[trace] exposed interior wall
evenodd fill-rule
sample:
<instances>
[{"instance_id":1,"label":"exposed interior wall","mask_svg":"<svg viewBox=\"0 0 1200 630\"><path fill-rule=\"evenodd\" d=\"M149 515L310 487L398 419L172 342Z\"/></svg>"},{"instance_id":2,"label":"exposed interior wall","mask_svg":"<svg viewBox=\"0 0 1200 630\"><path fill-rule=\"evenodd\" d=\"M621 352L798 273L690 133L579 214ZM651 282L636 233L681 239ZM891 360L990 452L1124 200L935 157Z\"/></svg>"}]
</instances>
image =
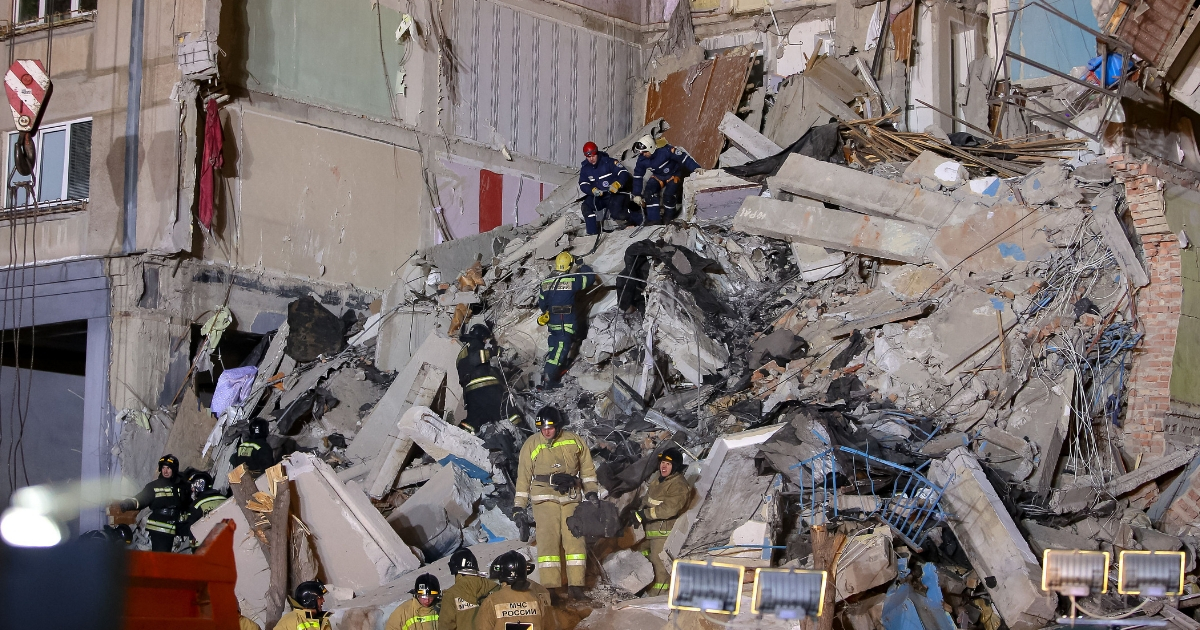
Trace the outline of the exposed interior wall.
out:
<instances>
[{"instance_id":1,"label":"exposed interior wall","mask_svg":"<svg viewBox=\"0 0 1200 630\"><path fill-rule=\"evenodd\" d=\"M1182 403L1193 410L1200 410L1200 253L1195 245L1180 249L1180 283L1182 287L1182 300L1179 316L1178 335L1173 356L1170 389L1172 403ZM1177 185L1168 185L1165 190L1166 218L1169 226L1176 234L1183 233L1192 238L1191 232L1200 233L1200 193Z\"/></svg>"}]
</instances>

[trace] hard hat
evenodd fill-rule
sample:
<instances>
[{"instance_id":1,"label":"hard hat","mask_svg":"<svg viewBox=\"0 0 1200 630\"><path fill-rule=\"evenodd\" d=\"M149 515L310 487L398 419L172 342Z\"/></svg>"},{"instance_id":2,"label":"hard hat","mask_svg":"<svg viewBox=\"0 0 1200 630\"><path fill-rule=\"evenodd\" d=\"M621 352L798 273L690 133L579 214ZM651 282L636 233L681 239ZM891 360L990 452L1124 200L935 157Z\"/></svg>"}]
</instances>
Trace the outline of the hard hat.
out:
<instances>
[{"instance_id":1,"label":"hard hat","mask_svg":"<svg viewBox=\"0 0 1200 630\"><path fill-rule=\"evenodd\" d=\"M164 466L171 468L173 475L177 475L179 471L179 463L177 458L174 455L168 454L161 457L158 461L158 469L161 475L161 470Z\"/></svg>"},{"instance_id":2,"label":"hard hat","mask_svg":"<svg viewBox=\"0 0 1200 630\"><path fill-rule=\"evenodd\" d=\"M674 445L665 449L657 455L659 463L666 461L672 463L672 473L681 472L685 466L681 450Z\"/></svg>"},{"instance_id":3,"label":"hard hat","mask_svg":"<svg viewBox=\"0 0 1200 630\"><path fill-rule=\"evenodd\" d=\"M512 550L497 557L490 566L490 578L510 585L521 584L527 581L527 577L532 571L533 567L519 551Z\"/></svg>"},{"instance_id":4,"label":"hard hat","mask_svg":"<svg viewBox=\"0 0 1200 630\"><path fill-rule=\"evenodd\" d=\"M258 439L266 438L269 432L269 427L267 421L261 418L256 418L249 423L249 429L252 437Z\"/></svg>"},{"instance_id":5,"label":"hard hat","mask_svg":"<svg viewBox=\"0 0 1200 630\"><path fill-rule=\"evenodd\" d=\"M188 483L193 489L193 491L197 493L207 491L213 487L213 478L208 472L198 471L191 474L188 479ZM197 488L197 484L202 484L202 487Z\"/></svg>"},{"instance_id":6,"label":"hard hat","mask_svg":"<svg viewBox=\"0 0 1200 630\"><path fill-rule=\"evenodd\" d=\"M651 152L657 149L654 138L649 134L647 134L634 143L633 147L636 152Z\"/></svg>"},{"instance_id":7,"label":"hard hat","mask_svg":"<svg viewBox=\"0 0 1200 630\"><path fill-rule=\"evenodd\" d=\"M574 258L568 251L563 251L555 257L555 270L561 272L569 271L574 263Z\"/></svg>"},{"instance_id":8,"label":"hard hat","mask_svg":"<svg viewBox=\"0 0 1200 630\"><path fill-rule=\"evenodd\" d=\"M491 336L491 329L485 324L475 324L468 330L467 337L470 339L476 339L481 341L485 340Z\"/></svg>"},{"instance_id":9,"label":"hard hat","mask_svg":"<svg viewBox=\"0 0 1200 630\"><path fill-rule=\"evenodd\" d=\"M548 427L560 428L566 424L563 415L560 410L552 406L547 406L538 411L535 421L536 426L540 429Z\"/></svg>"},{"instance_id":10,"label":"hard hat","mask_svg":"<svg viewBox=\"0 0 1200 630\"><path fill-rule=\"evenodd\" d=\"M317 580L304 581L296 587L294 594L294 600L302 607L306 609L315 610L319 608L319 604L318 599L324 596L328 592L323 583Z\"/></svg>"},{"instance_id":11,"label":"hard hat","mask_svg":"<svg viewBox=\"0 0 1200 630\"><path fill-rule=\"evenodd\" d=\"M413 589L408 591L415 596L428 596L434 599L433 605L435 605L441 600L441 592L439 580L431 574L425 573L416 578Z\"/></svg>"},{"instance_id":12,"label":"hard hat","mask_svg":"<svg viewBox=\"0 0 1200 630\"><path fill-rule=\"evenodd\" d=\"M479 570L477 559L473 553L469 549L463 548L453 553L448 564L452 575L459 575L460 573L467 572L477 574Z\"/></svg>"},{"instance_id":13,"label":"hard hat","mask_svg":"<svg viewBox=\"0 0 1200 630\"><path fill-rule=\"evenodd\" d=\"M598 147L594 142L588 141L583 146L583 153L585 157L589 157L598 153Z\"/></svg>"}]
</instances>

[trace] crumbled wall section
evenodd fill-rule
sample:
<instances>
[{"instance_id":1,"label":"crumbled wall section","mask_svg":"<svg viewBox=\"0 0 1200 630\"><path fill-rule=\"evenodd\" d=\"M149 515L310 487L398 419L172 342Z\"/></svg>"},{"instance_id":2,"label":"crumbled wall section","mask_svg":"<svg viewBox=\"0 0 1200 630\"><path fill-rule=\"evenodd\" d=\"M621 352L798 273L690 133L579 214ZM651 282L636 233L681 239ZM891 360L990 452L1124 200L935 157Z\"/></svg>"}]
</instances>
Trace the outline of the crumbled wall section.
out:
<instances>
[{"instance_id":1,"label":"crumbled wall section","mask_svg":"<svg viewBox=\"0 0 1200 630\"><path fill-rule=\"evenodd\" d=\"M1158 164L1147 163L1124 154L1109 157L1108 161L1118 180L1125 185L1126 198L1141 244L1151 283L1138 292L1136 306L1144 337L1136 352L1129 378L1128 408L1124 425L1126 451L1131 454L1143 453L1149 456L1162 456L1166 450L1164 427L1170 407L1170 383L1182 302L1181 259L1178 237L1169 230L1165 216L1164 183L1169 182L1195 189L1199 187L1195 173Z\"/></svg>"}]
</instances>

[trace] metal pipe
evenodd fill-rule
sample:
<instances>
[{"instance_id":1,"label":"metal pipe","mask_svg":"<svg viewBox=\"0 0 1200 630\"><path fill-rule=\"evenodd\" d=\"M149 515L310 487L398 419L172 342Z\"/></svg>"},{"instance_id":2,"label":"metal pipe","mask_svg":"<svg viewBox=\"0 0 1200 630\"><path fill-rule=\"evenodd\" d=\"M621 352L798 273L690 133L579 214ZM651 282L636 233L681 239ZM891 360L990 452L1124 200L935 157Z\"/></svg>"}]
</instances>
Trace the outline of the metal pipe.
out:
<instances>
[{"instance_id":1,"label":"metal pipe","mask_svg":"<svg viewBox=\"0 0 1200 630\"><path fill-rule=\"evenodd\" d=\"M124 198L122 252L128 254L136 250L137 194L141 88L142 80L145 0L133 0L130 43L125 141Z\"/></svg>"}]
</instances>

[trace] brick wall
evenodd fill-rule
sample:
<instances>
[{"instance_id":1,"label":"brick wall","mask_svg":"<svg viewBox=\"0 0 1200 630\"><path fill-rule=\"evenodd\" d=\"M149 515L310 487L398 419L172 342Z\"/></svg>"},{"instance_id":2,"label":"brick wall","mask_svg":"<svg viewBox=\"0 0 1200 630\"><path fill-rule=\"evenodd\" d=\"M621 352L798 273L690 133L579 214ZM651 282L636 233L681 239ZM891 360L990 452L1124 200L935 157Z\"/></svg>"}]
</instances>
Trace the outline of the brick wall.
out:
<instances>
[{"instance_id":1,"label":"brick wall","mask_svg":"<svg viewBox=\"0 0 1200 630\"><path fill-rule=\"evenodd\" d=\"M1139 160L1121 153L1108 159L1118 181L1124 184L1128 208L1147 263L1150 284L1137 292L1136 311L1145 338L1135 351L1128 383L1128 406L1124 426L1124 447L1128 454L1142 453L1150 457L1162 456L1166 450L1164 420L1170 409L1170 381L1182 300L1181 263L1178 238L1168 228L1165 216L1164 184L1168 182L1197 188L1197 174L1185 170Z\"/></svg>"}]
</instances>

